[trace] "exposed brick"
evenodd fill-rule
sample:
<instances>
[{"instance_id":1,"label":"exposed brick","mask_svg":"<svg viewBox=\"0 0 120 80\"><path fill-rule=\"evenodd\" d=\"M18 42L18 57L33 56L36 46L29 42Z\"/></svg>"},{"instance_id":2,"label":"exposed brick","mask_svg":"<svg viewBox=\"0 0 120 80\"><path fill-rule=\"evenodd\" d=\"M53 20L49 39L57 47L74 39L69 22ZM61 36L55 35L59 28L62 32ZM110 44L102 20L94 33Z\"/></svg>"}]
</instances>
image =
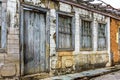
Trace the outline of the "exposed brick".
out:
<instances>
[{"instance_id":1,"label":"exposed brick","mask_svg":"<svg viewBox=\"0 0 120 80\"><path fill-rule=\"evenodd\" d=\"M14 39L20 40L19 39L19 35L8 35L8 39L11 39L9 40Z\"/></svg>"},{"instance_id":2,"label":"exposed brick","mask_svg":"<svg viewBox=\"0 0 120 80\"><path fill-rule=\"evenodd\" d=\"M10 43L12 44L8 44L7 48L19 48L20 47L19 44L12 43L14 44Z\"/></svg>"},{"instance_id":3,"label":"exposed brick","mask_svg":"<svg viewBox=\"0 0 120 80\"><path fill-rule=\"evenodd\" d=\"M8 39L8 45L13 45L11 44L15 45L19 45L19 39L14 40L16 39Z\"/></svg>"},{"instance_id":4,"label":"exposed brick","mask_svg":"<svg viewBox=\"0 0 120 80\"><path fill-rule=\"evenodd\" d=\"M8 53L15 53L15 54L19 53L19 48L9 48L7 49Z\"/></svg>"}]
</instances>

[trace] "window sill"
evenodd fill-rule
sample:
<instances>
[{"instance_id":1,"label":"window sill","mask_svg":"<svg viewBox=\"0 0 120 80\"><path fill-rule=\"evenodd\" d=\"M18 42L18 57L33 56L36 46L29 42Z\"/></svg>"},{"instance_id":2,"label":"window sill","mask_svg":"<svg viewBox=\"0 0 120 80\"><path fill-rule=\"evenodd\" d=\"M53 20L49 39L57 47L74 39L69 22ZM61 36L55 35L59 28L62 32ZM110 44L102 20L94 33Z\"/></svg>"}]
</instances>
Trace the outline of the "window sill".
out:
<instances>
[{"instance_id":1,"label":"window sill","mask_svg":"<svg viewBox=\"0 0 120 80\"><path fill-rule=\"evenodd\" d=\"M93 51L93 49L91 48L81 48L80 51Z\"/></svg>"},{"instance_id":2,"label":"window sill","mask_svg":"<svg viewBox=\"0 0 120 80\"><path fill-rule=\"evenodd\" d=\"M107 49L97 49L97 51L107 51Z\"/></svg>"},{"instance_id":3,"label":"window sill","mask_svg":"<svg viewBox=\"0 0 120 80\"><path fill-rule=\"evenodd\" d=\"M56 50L57 52L68 51L69 52L70 51L74 51L74 48L67 49L57 48Z\"/></svg>"},{"instance_id":4,"label":"window sill","mask_svg":"<svg viewBox=\"0 0 120 80\"><path fill-rule=\"evenodd\" d=\"M105 55L105 54L108 54L108 51L81 51L78 53L77 54L100 54L101 56L103 54ZM76 54L75 54L76 55Z\"/></svg>"},{"instance_id":5,"label":"window sill","mask_svg":"<svg viewBox=\"0 0 120 80\"><path fill-rule=\"evenodd\" d=\"M0 48L0 53L6 53L6 49L2 48Z\"/></svg>"}]
</instances>

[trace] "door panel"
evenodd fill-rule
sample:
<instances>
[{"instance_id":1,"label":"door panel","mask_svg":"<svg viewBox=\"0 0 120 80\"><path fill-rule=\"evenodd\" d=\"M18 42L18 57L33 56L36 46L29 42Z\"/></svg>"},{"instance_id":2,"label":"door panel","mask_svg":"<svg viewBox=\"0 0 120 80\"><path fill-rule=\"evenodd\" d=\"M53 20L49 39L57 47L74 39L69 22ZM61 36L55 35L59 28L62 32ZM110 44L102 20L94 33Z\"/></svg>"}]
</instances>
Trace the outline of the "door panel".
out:
<instances>
[{"instance_id":1,"label":"door panel","mask_svg":"<svg viewBox=\"0 0 120 80\"><path fill-rule=\"evenodd\" d=\"M45 70L46 64L45 66L46 62L45 64L46 60L46 56L45 52L46 54L45 37L46 37L45 34L45 15L42 13L35 12L29 11L25 11L24 14L24 60L25 74L31 74L40 72L44 72Z\"/></svg>"}]
</instances>

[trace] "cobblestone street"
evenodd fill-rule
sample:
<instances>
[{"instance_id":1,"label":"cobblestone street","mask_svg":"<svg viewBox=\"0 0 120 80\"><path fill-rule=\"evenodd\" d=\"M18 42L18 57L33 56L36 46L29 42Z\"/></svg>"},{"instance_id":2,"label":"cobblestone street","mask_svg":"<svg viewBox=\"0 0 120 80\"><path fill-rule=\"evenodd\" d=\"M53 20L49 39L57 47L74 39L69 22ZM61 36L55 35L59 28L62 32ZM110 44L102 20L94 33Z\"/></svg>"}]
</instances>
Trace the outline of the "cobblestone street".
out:
<instances>
[{"instance_id":1,"label":"cobblestone street","mask_svg":"<svg viewBox=\"0 0 120 80\"><path fill-rule=\"evenodd\" d=\"M98 77L91 79L89 80L120 80L120 70L109 74L108 74Z\"/></svg>"}]
</instances>

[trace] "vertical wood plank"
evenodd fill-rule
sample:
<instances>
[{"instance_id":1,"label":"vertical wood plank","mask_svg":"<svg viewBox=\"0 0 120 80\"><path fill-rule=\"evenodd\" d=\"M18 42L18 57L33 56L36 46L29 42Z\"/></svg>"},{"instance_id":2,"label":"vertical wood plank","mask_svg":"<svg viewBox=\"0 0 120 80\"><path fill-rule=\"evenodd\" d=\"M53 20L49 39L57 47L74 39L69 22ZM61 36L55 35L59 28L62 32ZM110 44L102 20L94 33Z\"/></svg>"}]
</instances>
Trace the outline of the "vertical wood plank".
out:
<instances>
[{"instance_id":1,"label":"vertical wood plank","mask_svg":"<svg viewBox=\"0 0 120 80\"><path fill-rule=\"evenodd\" d=\"M35 12L34 19L34 56L35 54L34 59L35 63L34 61L35 65L35 73L38 73L39 72L40 64L40 53L39 55L40 49L40 43L39 45L40 41L40 25L38 23L40 22L39 17L40 14L36 13Z\"/></svg>"},{"instance_id":2,"label":"vertical wood plank","mask_svg":"<svg viewBox=\"0 0 120 80\"><path fill-rule=\"evenodd\" d=\"M25 65L24 71L26 75L27 73L28 69L27 66L28 68L27 63L27 54L25 53L29 53L27 52L28 50L27 46L28 48L27 37L27 26L28 22L26 18L28 18L28 14L26 10L24 13L24 28L23 26L24 32L24 36L23 34L24 38L24 54L25 52L24 57L24 67Z\"/></svg>"},{"instance_id":3,"label":"vertical wood plank","mask_svg":"<svg viewBox=\"0 0 120 80\"><path fill-rule=\"evenodd\" d=\"M25 22L23 22L27 25L24 26L25 30L25 37L24 35L25 41L25 46L24 47L25 51L24 49L25 53L25 71L26 69L25 73L28 74L29 73L29 69L28 65L29 67L28 62L28 56L29 50L28 37L28 27L29 23L28 25L29 21L28 22L29 18L29 12L27 11L25 11Z\"/></svg>"},{"instance_id":4,"label":"vertical wood plank","mask_svg":"<svg viewBox=\"0 0 120 80\"><path fill-rule=\"evenodd\" d=\"M40 41L41 39L40 44L40 71L45 71L45 57L46 59L45 54L45 17L42 13L40 16Z\"/></svg>"},{"instance_id":5,"label":"vertical wood plank","mask_svg":"<svg viewBox=\"0 0 120 80\"><path fill-rule=\"evenodd\" d=\"M20 75L26 74L25 73L25 68L24 65L25 67L24 56L24 44L25 44L24 40L25 40L23 36L24 36L24 29L23 28L25 20L24 17L25 14L23 9L22 8L24 7L21 7L21 11L20 9L21 13L20 18L20 59L21 57L20 61L21 65L20 66Z\"/></svg>"},{"instance_id":6,"label":"vertical wood plank","mask_svg":"<svg viewBox=\"0 0 120 80\"><path fill-rule=\"evenodd\" d=\"M29 22L30 24L28 32L29 36L29 41L28 39L29 45L29 50L30 54L29 52L30 61L29 63L30 69L30 73L34 73L34 65L35 67L34 58L35 54L34 53L34 31L33 33L34 27L34 12L30 12L30 21Z\"/></svg>"},{"instance_id":7,"label":"vertical wood plank","mask_svg":"<svg viewBox=\"0 0 120 80\"><path fill-rule=\"evenodd\" d=\"M25 11L25 27L24 25L25 31L25 45L24 46L26 55L25 53L25 66L26 66L25 70L27 74L28 74L30 70L29 63L29 41L28 43L29 36L28 32L29 28L29 12L27 11Z\"/></svg>"},{"instance_id":8,"label":"vertical wood plank","mask_svg":"<svg viewBox=\"0 0 120 80\"><path fill-rule=\"evenodd\" d=\"M45 15L45 23L46 35L46 39L45 37L46 41L46 47L45 45L46 51L46 53L45 51L46 55L46 62L45 65L46 63L46 67L45 71L48 72L50 71L50 55L49 57L50 53L50 25L49 27L50 23L50 16L49 18L50 15L48 11Z\"/></svg>"}]
</instances>

